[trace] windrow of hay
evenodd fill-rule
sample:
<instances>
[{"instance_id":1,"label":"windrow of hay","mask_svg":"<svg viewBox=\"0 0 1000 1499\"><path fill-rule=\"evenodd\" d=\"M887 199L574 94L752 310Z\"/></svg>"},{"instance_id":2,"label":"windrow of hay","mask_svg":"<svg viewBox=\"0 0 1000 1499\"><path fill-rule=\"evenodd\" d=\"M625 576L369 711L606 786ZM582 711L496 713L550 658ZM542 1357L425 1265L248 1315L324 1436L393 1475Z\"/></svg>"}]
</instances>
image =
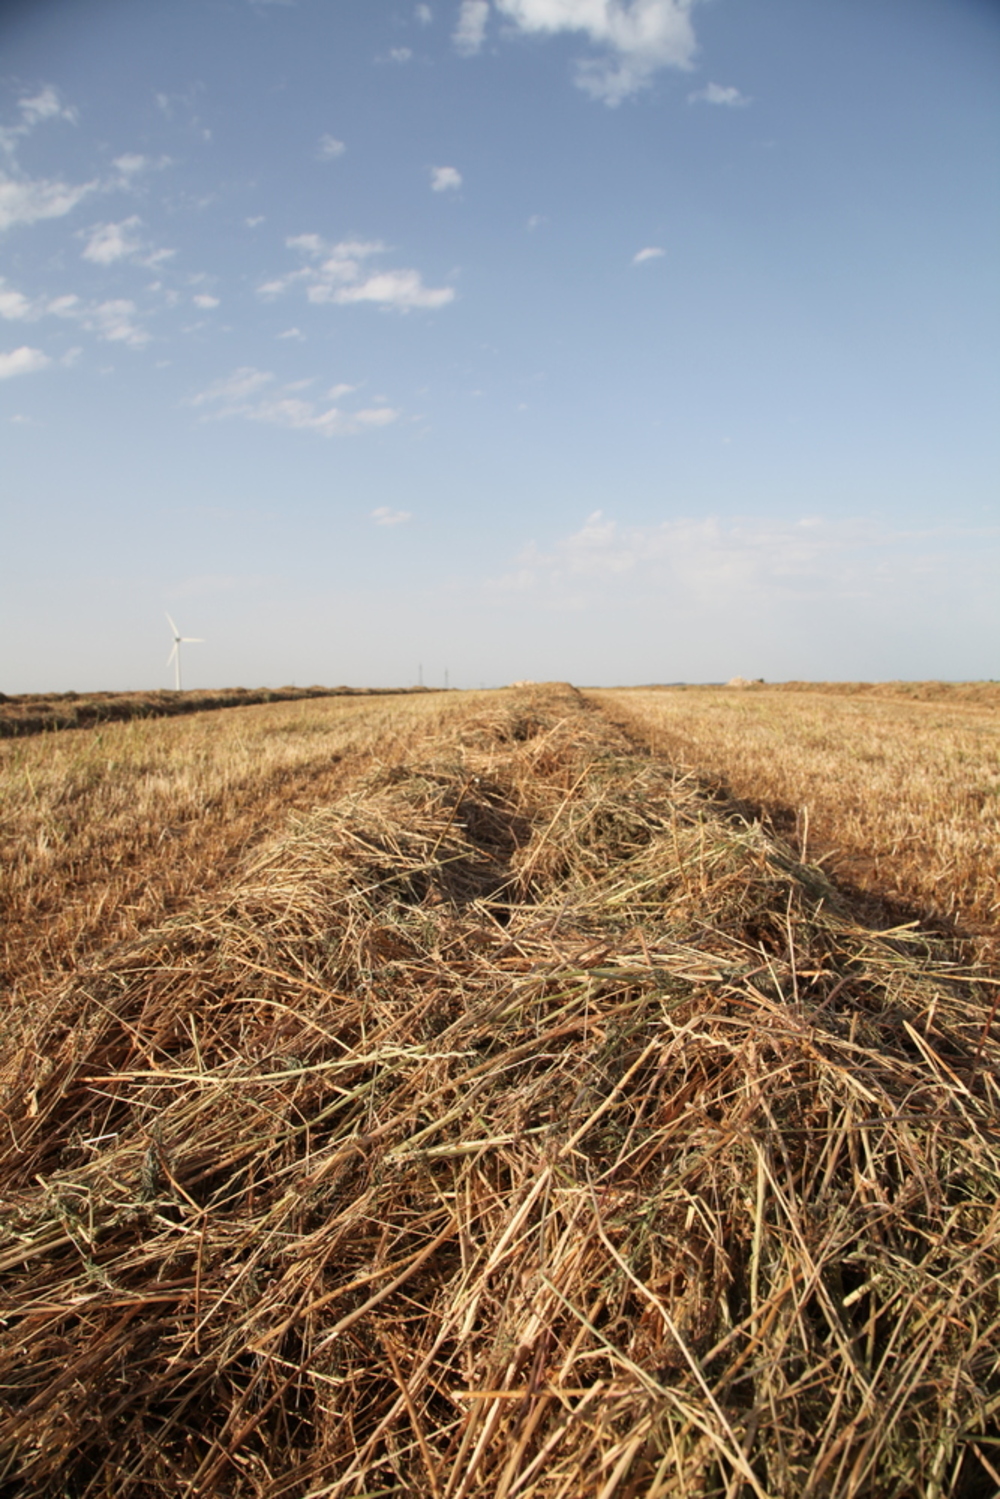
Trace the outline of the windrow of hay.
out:
<instances>
[{"instance_id":1,"label":"windrow of hay","mask_svg":"<svg viewBox=\"0 0 1000 1499\"><path fill-rule=\"evenodd\" d=\"M0 906L3 912L0 985L12 987L18 1003L33 1003L55 973L71 972L102 949L131 939L189 904L193 895L226 883L249 844L259 843L292 808L308 808L337 795L362 767L384 757L402 758L455 711L455 695L426 693L395 697L334 696L302 702L279 702L162 720L135 719L86 732L0 740Z\"/></svg>"},{"instance_id":2,"label":"windrow of hay","mask_svg":"<svg viewBox=\"0 0 1000 1499\"><path fill-rule=\"evenodd\" d=\"M696 767L702 780L763 810L778 830L829 864L839 878L876 897L955 925L982 939L981 951L1000 953L1000 683L990 698L925 700L834 693L823 685L810 692L758 687L745 691L718 689L596 691L587 697L623 724L629 733L679 764Z\"/></svg>"},{"instance_id":3,"label":"windrow of hay","mask_svg":"<svg viewBox=\"0 0 1000 1499\"><path fill-rule=\"evenodd\" d=\"M429 690L422 688L396 689L293 687L276 688L196 690L33 694L9 695L0 693L0 739L71 729L88 728L136 719L171 717L214 709L339 696L403 695Z\"/></svg>"},{"instance_id":4,"label":"windrow of hay","mask_svg":"<svg viewBox=\"0 0 1000 1499\"><path fill-rule=\"evenodd\" d=\"M1000 1448L1000 1279L995 984L956 966L946 946L911 929L878 934L857 925L825 877L628 742L566 688L481 700L417 762L387 767L259 852L230 887L54 992L41 1012L7 1018L0 1363L0 1486L17 1496L431 1496L435 1499L874 1496L975 1497L993 1492Z\"/></svg>"}]
</instances>

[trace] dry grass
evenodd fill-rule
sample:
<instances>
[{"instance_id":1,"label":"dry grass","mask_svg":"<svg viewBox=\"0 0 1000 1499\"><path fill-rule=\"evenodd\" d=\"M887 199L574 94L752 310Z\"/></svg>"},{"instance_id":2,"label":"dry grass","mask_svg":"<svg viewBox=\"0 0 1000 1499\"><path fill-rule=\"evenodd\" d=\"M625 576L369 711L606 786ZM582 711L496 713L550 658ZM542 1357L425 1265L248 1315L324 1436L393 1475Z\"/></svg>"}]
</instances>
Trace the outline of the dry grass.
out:
<instances>
[{"instance_id":1,"label":"dry grass","mask_svg":"<svg viewBox=\"0 0 1000 1499\"><path fill-rule=\"evenodd\" d=\"M978 1499L993 1492L1000 1430L1000 1146L995 1127L1000 1055L989 977L962 971L944 940L861 927L823 875L664 764L641 754L569 689L468 699L427 738L253 852L227 886L7 1019L4 1097L0 1485L19 1496L429 1497L439 1499Z\"/></svg>"},{"instance_id":2,"label":"dry grass","mask_svg":"<svg viewBox=\"0 0 1000 1499\"><path fill-rule=\"evenodd\" d=\"M745 801L768 810L780 831L860 888L995 935L1000 917L1000 691L974 703L948 698L909 701L891 696L757 688L748 691L700 689L597 692L590 696L639 738Z\"/></svg>"},{"instance_id":3,"label":"dry grass","mask_svg":"<svg viewBox=\"0 0 1000 1499\"><path fill-rule=\"evenodd\" d=\"M247 842L269 835L293 807L309 807L336 793L344 777L377 756L403 753L413 736L435 732L451 708L444 697L415 695L396 698L330 698L198 714L168 721L135 720L88 730L0 741L0 904L4 913L2 981L25 1001L58 971L69 972L101 945L124 941L229 875Z\"/></svg>"},{"instance_id":4,"label":"dry grass","mask_svg":"<svg viewBox=\"0 0 1000 1499\"><path fill-rule=\"evenodd\" d=\"M238 688L213 690L113 692L0 695L0 739L74 728L90 727L137 718L170 717L208 710L282 701L297 701L328 696L381 695L380 689L326 688L316 686L305 688L250 689Z\"/></svg>"},{"instance_id":5,"label":"dry grass","mask_svg":"<svg viewBox=\"0 0 1000 1499\"><path fill-rule=\"evenodd\" d=\"M993 680L956 682L936 680L903 680L883 682L827 682L791 681L770 684L759 681L744 681L744 690L790 693L821 693L825 695L891 699L915 701L976 704L1000 709L1000 682Z\"/></svg>"}]
</instances>

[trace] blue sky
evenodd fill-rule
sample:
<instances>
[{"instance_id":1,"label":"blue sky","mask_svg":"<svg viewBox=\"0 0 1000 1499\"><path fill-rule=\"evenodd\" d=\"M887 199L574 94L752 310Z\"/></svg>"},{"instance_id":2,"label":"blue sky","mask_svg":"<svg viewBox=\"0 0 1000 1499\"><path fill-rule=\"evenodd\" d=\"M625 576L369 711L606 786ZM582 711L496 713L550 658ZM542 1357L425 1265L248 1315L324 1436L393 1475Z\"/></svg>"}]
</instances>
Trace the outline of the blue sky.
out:
<instances>
[{"instance_id":1,"label":"blue sky","mask_svg":"<svg viewBox=\"0 0 1000 1499\"><path fill-rule=\"evenodd\" d=\"M0 487L4 560L0 688L6 692L170 685L168 612L203 644L186 649L185 686L412 682L473 686L526 677L612 683L679 680L1000 676L1000 501L998 487L1000 7L983 0L323 0L36 0L5 6L0 21Z\"/></svg>"}]
</instances>

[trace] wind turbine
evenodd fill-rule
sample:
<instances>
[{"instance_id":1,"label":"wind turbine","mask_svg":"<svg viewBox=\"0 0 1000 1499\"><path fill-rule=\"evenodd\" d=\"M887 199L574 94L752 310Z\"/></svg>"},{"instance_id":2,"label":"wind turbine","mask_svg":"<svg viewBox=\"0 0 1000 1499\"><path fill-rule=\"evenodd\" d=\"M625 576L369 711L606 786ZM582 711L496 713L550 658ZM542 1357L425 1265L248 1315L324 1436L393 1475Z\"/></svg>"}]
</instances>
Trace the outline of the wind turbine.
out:
<instances>
[{"instance_id":1,"label":"wind turbine","mask_svg":"<svg viewBox=\"0 0 1000 1499\"><path fill-rule=\"evenodd\" d=\"M169 614L165 614L173 634L173 646L166 663L168 668L172 661L175 666L175 687L177 691L181 691L181 659L180 646L184 643L205 643L201 638L180 636L177 626Z\"/></svg>"}]
</instances>

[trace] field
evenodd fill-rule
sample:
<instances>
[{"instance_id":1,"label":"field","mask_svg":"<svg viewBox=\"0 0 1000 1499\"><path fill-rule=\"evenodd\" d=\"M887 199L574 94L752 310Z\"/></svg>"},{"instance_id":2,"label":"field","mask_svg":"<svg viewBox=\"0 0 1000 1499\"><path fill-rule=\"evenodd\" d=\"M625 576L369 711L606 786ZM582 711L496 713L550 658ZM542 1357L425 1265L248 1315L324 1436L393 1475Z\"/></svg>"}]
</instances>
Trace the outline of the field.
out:
<instances>
[{"instance_id":1,"label":"field","mask_svg":"<svg viewBox=\"0 0 1000 1499\"><path fill-rule=\"evenodd\" d=\"M235 689L180 691L113 692L0 695L0 738L19 737L69 728L88 727L138 718L169 717L216 708L243 706L278 701L294 701L331 696L374 695L373 690L365 689L311 687L307 688L283 687L276 689Z\"/></svg>"},{"instance_id":2,"label":"field","mask_svg":"<svg viewBox=\"0 0 1000 1499\"><path fill-rule=\"evenodd\" d=\"M4 1134L0 1147L0 1491L21 1496L494 1499L984 1499L1000 1487L1000 1184L998 975L976 958L961 922L976 922L982 957L995 909L968 870L970 800L954 808L956 786L990 784L987 707L805 693L580 693L560 684L498 692L277 703L0 744L7 974L0 1034ZM961 850L929 886L901 842L899 866L880 840L893 816L916 837L931 807ZM933 906L934 923L872 921L875 897ZM842 815L860 747L875 744L889 764L868 760L850 818ZM863 870L865 788L884 799Z\"/></svg>"},{"instance_id":3,"label":"field","mask_svg":"<svg viewBox=\"0 0 1000 1499\"><path fill-rule=\"evenodd\" d=\"M73 971L94 949L125 940L226 878L248 846L271 834L291 810L334 796L346 779L382 756L394 757L441 722L440 700L431 696L327 698L188 715L167 721L143 718L109 724L86 733L57 733L0 743L3 820L0 826L0 892L4 913L3 979L24 999L61 971Z\"/></svg>"},{"instance_id":4,"label":"field","mask_svg":"<svg viewBox=\"0 0 1000 1499\"><path fill-rule=\"evenodd\" d=\"M798 688L640 690L593 694L596 701L643 741L768 818L807 857L821 859L841 880L921 915L944 918L969 931L995 936L1000 922L1000 685L978 684L965 688L930 683L833 690Z\"/></svg>"}]
</instances>

